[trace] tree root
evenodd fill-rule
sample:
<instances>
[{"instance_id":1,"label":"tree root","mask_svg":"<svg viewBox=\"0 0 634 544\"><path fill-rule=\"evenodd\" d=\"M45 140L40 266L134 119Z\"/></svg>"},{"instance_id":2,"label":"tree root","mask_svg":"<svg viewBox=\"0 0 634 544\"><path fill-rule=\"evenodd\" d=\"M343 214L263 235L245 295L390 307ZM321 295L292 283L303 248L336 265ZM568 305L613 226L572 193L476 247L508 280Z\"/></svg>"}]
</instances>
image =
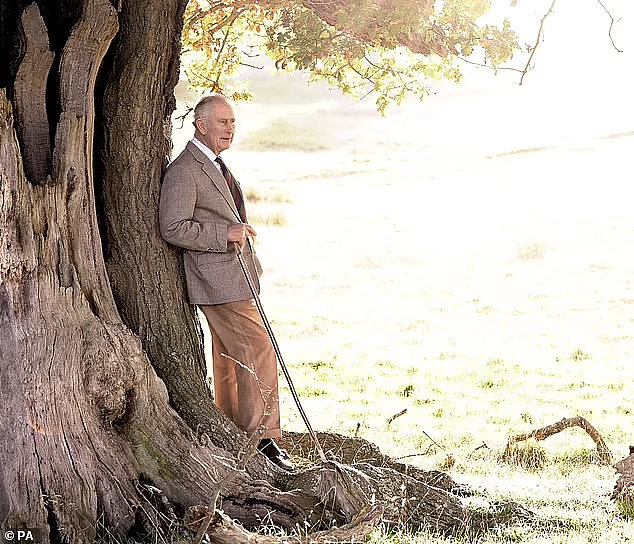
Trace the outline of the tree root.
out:
<instances>
[{"instance_id":1,"label":"tree root","mask_svg":"<svg viewBox=\"0 0 634 544\"><path fill-rule=\"evenodd\" d=\"M456 496L468 496L472 493L468 486L456 482L446 473L435 470L427 471L394 459L382 453L376 445L360 437L350 437L334 433L317 433L318 438L327 456L340 463L354 466L360 463L364 463L372 466L389 468L397 472L411 477L430 486L438 488ZM277 441L293 455L314 462L319 462L308 434L287 432Z\"/></svg>"},{"instance_id":2,"label":"tree root","mask_svg":"<svg viewBox=\"0 0 634 544\"><path fill-rule=\"evenodd\" d=\"M247 531L235 522L223 512L217 511L212 518L208 535L210 544L323 544L364 542L366 536L381 522L383 510L379 504L372 507L366 507L353 518L350 523L345 526L305 535L277 536L253 533Z\"/></svg>"},{"instance_id":3,"label":"tree root","mask_svg":"<svg viewBox=\"0 0 634 544\"><path fill-rule=\"evenodd\" d=\"M305 467L301 472L290 475L286 488L292 491L282 492L260 482L262 488L245 490L243 503L239 505L234 496L224 498L223 507L224 513L217 513L210 527L210 540L221 544L232 542L292 543L355 542L379 523L394 527L418 530L424 529L444 535L479 534L489 529L520 521L529 523L535 520L535 514L515 502L490 503L487 508L473 509L463 504L459 497L472 494L468 487L458 484L449 475L436 471L427 471L398 462L381 453L377 447L363 439L319 432L318 439L333 461ZM254 536L223 517L238 518L244 523L244 510L250 509L258 513L257 520L261 528L267 507L273 525L292 531L300 528L307 531L307 536L280 539L269 536ZM316 457L309 435L288 433L280 441L295 457ZM290 507L305 518L290 516ZM280 523L283 515L288 516L287 523ZM295 519L295 527L288 523L291 519Z\"/></svg>"}]
</instances>

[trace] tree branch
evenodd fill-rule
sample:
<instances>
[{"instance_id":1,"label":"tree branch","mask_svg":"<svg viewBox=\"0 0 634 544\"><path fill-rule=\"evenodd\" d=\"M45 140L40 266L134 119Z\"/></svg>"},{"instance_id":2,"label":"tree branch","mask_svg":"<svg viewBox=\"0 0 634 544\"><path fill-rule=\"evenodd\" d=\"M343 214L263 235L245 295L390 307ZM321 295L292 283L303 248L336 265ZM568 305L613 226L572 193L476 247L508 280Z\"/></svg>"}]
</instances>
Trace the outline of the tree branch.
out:
<instances>
[{"instance_id":1,"label":"tree branch","mask_svg":"<svg viewBox=\"0 0 634 544\"><path fill-rule=\"evenodd\" d=\"M538 46L542 38L544 24L546 20L552 13L554 9L557 0L553 0L551 5L549 9L542 19L540 25L537 36L535 44L531 50L531 53L524 69L521 76L520 80L519 85L522 85L524 77L530 69L531 62Z\"/></svg>"},{"instance_id":2,"label":"tree branch","mask_svg":"<svg viewBox=\"0 0 634 544\"><path fill-rule=\"evenodd\" d=\"M476 66L488 68L497 72L502 70L509 71L513 71L521 73L525 73L526 71L518 68L510 67L505 67L491 66L491 65L470 60L465 57L461 56L456 56L457 59L462 61Z\"/></svg>"},{"instance_id":3,"label":"tree branch","mask_svg":"<svg viewBox=\"0 0 634 544\"><path fill-rule=\"evenodd\" d=\"M616 45L613 39L612 34L612 30L614 23L620 21L620 17L616 22L614 18L609 11L605 6L601 0L597 0L597 1L601 6L610 18L611 21L610 24L608 35L615 50L621 53L624 51L620 49L616 46Z\"/></svg>"},{"instance_id":4,"label":"tree branch","mask_svg":"<svg viewBox=\"0 0 634 544\"><path fill-rule=\"evenodd\" d=\"M221 55L226 46L231 29L236 20L239 16L241 12L236 8L234 8L231 16L227 19L226 26L226 30L221 47L220 48L217 55L215 65L219 62ZM223 59L221 67L218 71L218 74L214 83L214 86L212 90L217 92L219 88L219 82L223 72L222 67L225 63Z\"/></svg>"}]
</instances>

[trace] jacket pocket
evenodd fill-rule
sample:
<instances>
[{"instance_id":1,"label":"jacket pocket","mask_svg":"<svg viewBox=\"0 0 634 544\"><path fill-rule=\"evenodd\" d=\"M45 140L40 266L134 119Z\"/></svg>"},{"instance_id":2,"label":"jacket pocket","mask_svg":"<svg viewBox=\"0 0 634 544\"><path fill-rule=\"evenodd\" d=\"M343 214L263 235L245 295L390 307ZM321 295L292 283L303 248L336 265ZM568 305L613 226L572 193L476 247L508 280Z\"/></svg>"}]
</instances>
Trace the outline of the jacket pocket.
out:
<instances>
[{"instance_id":1,"label":"jacket pocket","mask_svg":"<svg viewBox=\"0 0 634 544\"><path fill-rule=\"evenodd\" d=\"M228 252L210 252L206 253L200 254L197 257L196 262L198 266L201 266L230 261L232 258L232 253Z\"/></svg>"}]
</instances>

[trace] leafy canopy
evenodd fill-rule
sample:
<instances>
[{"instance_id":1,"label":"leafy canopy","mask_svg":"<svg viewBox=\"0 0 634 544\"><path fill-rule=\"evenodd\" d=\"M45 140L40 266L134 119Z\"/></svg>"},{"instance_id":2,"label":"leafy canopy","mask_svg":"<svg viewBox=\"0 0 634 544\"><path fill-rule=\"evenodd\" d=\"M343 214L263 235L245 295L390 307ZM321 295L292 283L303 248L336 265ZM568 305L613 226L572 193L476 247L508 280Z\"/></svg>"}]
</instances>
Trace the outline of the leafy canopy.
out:
<instances>
[{"instance_id":1,"label":"leafy canopy","mask_svg":"<svg viewBox=\"0 0 634 544\"><path fill-rule=\"evenodd\" d=\"M300 70L309 72L312 80L325 80L331 85L356 98L374 95L378 109L383 113L391 103L399 103L408 95L426 96L430 79L460 80L461 75L455 59L476 54L483 55L484 62L494 67L509 60L519 48L518 38L506 19L498 26L477 22L491 7L491 0L310 0L272 0L268 2L246 2L242 0L190 0L186 11L183 35L183 68L191 86L221 93L235 100L247 100L251 98L247 82L237 77L240 67L252 65L254 58L266 53L280 70Z\"/></svg>"}]
</instances>

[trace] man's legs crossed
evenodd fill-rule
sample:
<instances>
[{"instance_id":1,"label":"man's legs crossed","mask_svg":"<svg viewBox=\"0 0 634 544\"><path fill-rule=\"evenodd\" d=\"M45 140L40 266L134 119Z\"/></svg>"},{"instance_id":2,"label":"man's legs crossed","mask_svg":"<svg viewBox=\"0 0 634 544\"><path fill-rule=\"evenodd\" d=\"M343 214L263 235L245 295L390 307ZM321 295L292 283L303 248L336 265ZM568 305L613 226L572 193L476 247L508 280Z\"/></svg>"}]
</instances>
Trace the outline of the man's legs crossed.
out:
<instances>
[{"instance_id":1,"label":"man's legs crossed","mask_svg":"<svg viewBox=\"0 0 634 544\"><path fill-rule=\"evenodd\" d=\"M254 301L250 300L217 305L200 307L207 319L212 336L213 374L215 402L237 426L246 432L251 433L261 426L266 428L263 438L276 438L281 436L277 366L275 353Z\"/></svg>"}]
</instances>

